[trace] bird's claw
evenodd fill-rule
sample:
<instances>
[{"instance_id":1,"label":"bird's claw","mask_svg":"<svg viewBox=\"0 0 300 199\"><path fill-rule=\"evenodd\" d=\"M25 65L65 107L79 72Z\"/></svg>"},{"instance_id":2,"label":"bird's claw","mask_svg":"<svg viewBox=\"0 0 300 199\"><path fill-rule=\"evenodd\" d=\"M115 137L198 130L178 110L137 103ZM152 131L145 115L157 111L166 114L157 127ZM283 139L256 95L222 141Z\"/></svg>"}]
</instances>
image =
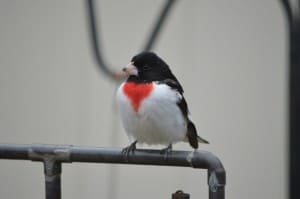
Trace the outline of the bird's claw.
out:
<instances>
[{"instance_id":1,"label":"bird's claw","mask_svg":"<svg viewBox=\"0 0 300 199\"><path fill-rule=\"evenodd\" d=\"M123 157L125 158L126 162L128 162L129 154L131 151L133 154L136 149L136 145L137 141L136 141L134 142L127 147L126 147L123 149L122 150Z\"/></svg>"},{"instance_id":2,"label":"bird's claw","mask_svg":"<svg viewBox=\"0 0 300 199\"><path fill-rule=\"evenodd\" d=\"M160 153L163 154L164 154L164 160L167 161L168 161L169 156L172 151L172 144L169 144L171 145L167 145L169 146L167 147L163 149L162 149Z\"/></svg>"}]
</instances>

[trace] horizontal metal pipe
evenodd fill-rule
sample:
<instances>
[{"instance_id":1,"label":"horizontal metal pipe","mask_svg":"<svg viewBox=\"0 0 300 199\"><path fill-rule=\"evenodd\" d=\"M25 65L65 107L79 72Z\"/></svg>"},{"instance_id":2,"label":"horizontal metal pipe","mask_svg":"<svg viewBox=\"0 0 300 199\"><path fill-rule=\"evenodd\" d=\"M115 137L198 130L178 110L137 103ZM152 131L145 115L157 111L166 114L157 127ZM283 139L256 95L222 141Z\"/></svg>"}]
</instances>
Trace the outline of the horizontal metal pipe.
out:
<instances>
[{"instance_id":1,"label":"horizontal metal pipe","mask_svg":"<svg viewBox=\"0 0 300 199\"><path fill-rule=\"evenodd\" d=\"M0 144L0 159L16 159L25 160L29 160L28 151L30 149L31 145L15 144Z\"/></svg>"},{"instance_id":2,"label":"horizontal metal pipe","mask_svg":"<svg viewBox=\"0 0 300 199\"><path fill-rule=\"evenodd\" d=\"M161 150L141 150L137 149L134 153L130 153L127 160L122 153L122 149L114 148L102 148L80 147L72 147L70 154L70 160L73 162L95 162L108 163L131 164L137 164L158 165L175 166L179 166L199 168L208 169L223 168L222 164L216 156L209 152L203 151L195 151L191 152L187 151L173 151L169 154L167 160L164 154L161 154Z\"/></svg>"},{"instance_id":3,"label":"horizontal metal pipe","mask_svg":"<svg viewBox=\"0 0 300 199\"><path fill-rule=\"evenodd\" d=\"M28 145L19 144L0 144L0 159L16 159L41 161L44 159L33 156L33 153L42 155L47 154L56 155L60 162L91 162L108 163L131 164L141 164L160 165L179 166L209 169L223 168L222 164L217 157L210 152L204 151L172 151L166 160L164 153L162 155L160 150L137 150L129 154L128 159L124 158L121 148L82 147L84 146L61 145L35 144Z\"/></svg>"},{"instance_id":4,"label":"horizontal metal pipe","mask_svg":"<svg viewBox=\"0 0 300 199\"><path fill-rule=\"evenodd\" d=\"M218 158L210 152L204 151L172 151L166 159L165 154L162 154L160 150L135 150L134 153L130 153L127 158L122 152L122 149L118 148L85 147L81 146L63 145L56 145L34 144L30 145L10 144L0 144L0 159L16 159L38 161L45 161L50 158L54 161L61 162L86 162L103 163L126 164L154 165L177 166L208 169L208 183L212 189L216 186L220 187L225 186L226 180L224 167Z\"/></svg>"}]
</instances>

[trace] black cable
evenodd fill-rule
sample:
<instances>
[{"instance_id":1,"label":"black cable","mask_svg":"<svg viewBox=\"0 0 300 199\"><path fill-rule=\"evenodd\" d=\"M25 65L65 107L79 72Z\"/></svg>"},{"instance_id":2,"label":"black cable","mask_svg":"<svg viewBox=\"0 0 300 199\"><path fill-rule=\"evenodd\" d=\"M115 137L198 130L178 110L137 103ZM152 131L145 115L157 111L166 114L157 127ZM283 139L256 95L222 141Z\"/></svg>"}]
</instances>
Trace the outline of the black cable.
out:
<instances>
[{"instance_id":1,"label":"black cable","mask_svg":"<svg viewBox=\"0 0 300 199\"><path fill-rule=\"evenodd\" d=\"M101 46L99 42L100 42L98 38L98 32L96 19L94 7L94 1L92 0L87 0L87 6L89 18L90 34L91 42L94 56L102 72L109 77L112 78L114 77L114 73L113 72L108 65L104 60L102 56Z\"/></svg>"},{"instance_id":2,"label":"black cable","mask_svg":"<svg viewBox=\"0 0 300 199\"><path fill-rule=\"evenodd\" d=\"M146 43L145 48L144 46L144 51L150 51L153 47L155 43L163 25L170 12L169 12L176 1L177 0L167 0L155 24L147 42Z\"/></svg>"}]
</instances>

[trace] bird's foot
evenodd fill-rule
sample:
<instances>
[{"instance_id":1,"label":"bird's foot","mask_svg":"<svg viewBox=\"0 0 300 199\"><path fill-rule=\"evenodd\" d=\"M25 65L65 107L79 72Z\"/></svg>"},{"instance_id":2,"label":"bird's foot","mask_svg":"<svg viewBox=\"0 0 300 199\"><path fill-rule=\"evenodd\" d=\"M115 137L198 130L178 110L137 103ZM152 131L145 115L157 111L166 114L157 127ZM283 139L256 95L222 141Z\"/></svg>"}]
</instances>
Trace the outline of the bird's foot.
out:
<instances>
[{"instance_id":1,"label":"bird's foot","mask_svg":"<svg viewBox=\"0 0 300 199\"><path fill-rule=\"evenodd\" d=\"M167 148L166 146L166 148L162 149L160 153L163 154L164 154L164 160L167 161L168 161L168 158L170 154L172 151L172 144L169 144Z\"/></svg>"},{"instance_id":2,"label":"bird's foot","mask_svg":"<svg viewBox=\"0 0 300 199\"><path fill-rule=\"evenodd\" d=\"M136 145L137 141L134 141L134 142L127 147L126 147L123 149L122 150L123 157L125 158L126 162L128 162L129 153L132 152L133 154L136 149Z\"/></svg>"}]
</instances>

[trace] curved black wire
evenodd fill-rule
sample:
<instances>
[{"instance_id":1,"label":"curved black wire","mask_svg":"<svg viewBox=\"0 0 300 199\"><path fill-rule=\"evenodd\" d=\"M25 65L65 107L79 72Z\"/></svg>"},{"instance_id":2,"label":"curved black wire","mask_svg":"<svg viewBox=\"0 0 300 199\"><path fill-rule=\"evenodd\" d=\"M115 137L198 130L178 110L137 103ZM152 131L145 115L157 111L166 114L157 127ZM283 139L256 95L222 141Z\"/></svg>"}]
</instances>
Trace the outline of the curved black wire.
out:
<instances>
[{"instance_id":1,"label":"curved black wire","mask_svg":"<svg viewBox=\"0 0 300 199\"><path fill-rule=\"evenodd\" d=\"M288 24L288 28L291 28L293 19L292 16L292 11L291 6L289 0L280 0L281 3L285 12L287 19Z\"/></svg>"},{"instance_id":2,"label":"curved black wire","mask_svg":"<svg viewBox=\"0 0 300 199\"><path fill-rule=\"evenodd\" d=\"M94 1L92 0L87 0L87 4L89 19L90 32L91 42L93 50L93 53L97 63L103 73L107 76L111 78L115 77L114 76L114 72L112 70L104 60L102 53L100 42L98 38L98 30L96 20L94 5Z\"/></svg>"},{"instance_id":3,"label":"curved black wire","mask_svg":"<svg viewBox=\"0 0 300 199\"><path fill-rule=\"evenodd\" d=\"M98 37L99 34L96 19L96 14L95 9L94 0L86 0L89 18L90 34L94 57L95 57L97 64L103 73L110 78L114 80L115 80L115 73L110 66L105 60L102 53L102 48L100 40ZM166 0L166 2L158 17L149 37L147 41L143 50L148 51L152 49L164 24L165 21L171 10L172 6L177 1L175 0Z\"/></svg>"},{"instance_id":4,"label":"curved black wire","mask_svg":"<svg viewBox=\"0 0 300 199\"><path fill-rule=\"evenodd\" d=\"M153 47L155 43L157 40L157 36L158 36L165 21L169 14L172 7L176 1L177 0L167 0L163 8L160 13L160 15L157 19L156 24L155 24L147 42L143 50L146 51L150 51Z\"/></svg>"}]
</instances>

